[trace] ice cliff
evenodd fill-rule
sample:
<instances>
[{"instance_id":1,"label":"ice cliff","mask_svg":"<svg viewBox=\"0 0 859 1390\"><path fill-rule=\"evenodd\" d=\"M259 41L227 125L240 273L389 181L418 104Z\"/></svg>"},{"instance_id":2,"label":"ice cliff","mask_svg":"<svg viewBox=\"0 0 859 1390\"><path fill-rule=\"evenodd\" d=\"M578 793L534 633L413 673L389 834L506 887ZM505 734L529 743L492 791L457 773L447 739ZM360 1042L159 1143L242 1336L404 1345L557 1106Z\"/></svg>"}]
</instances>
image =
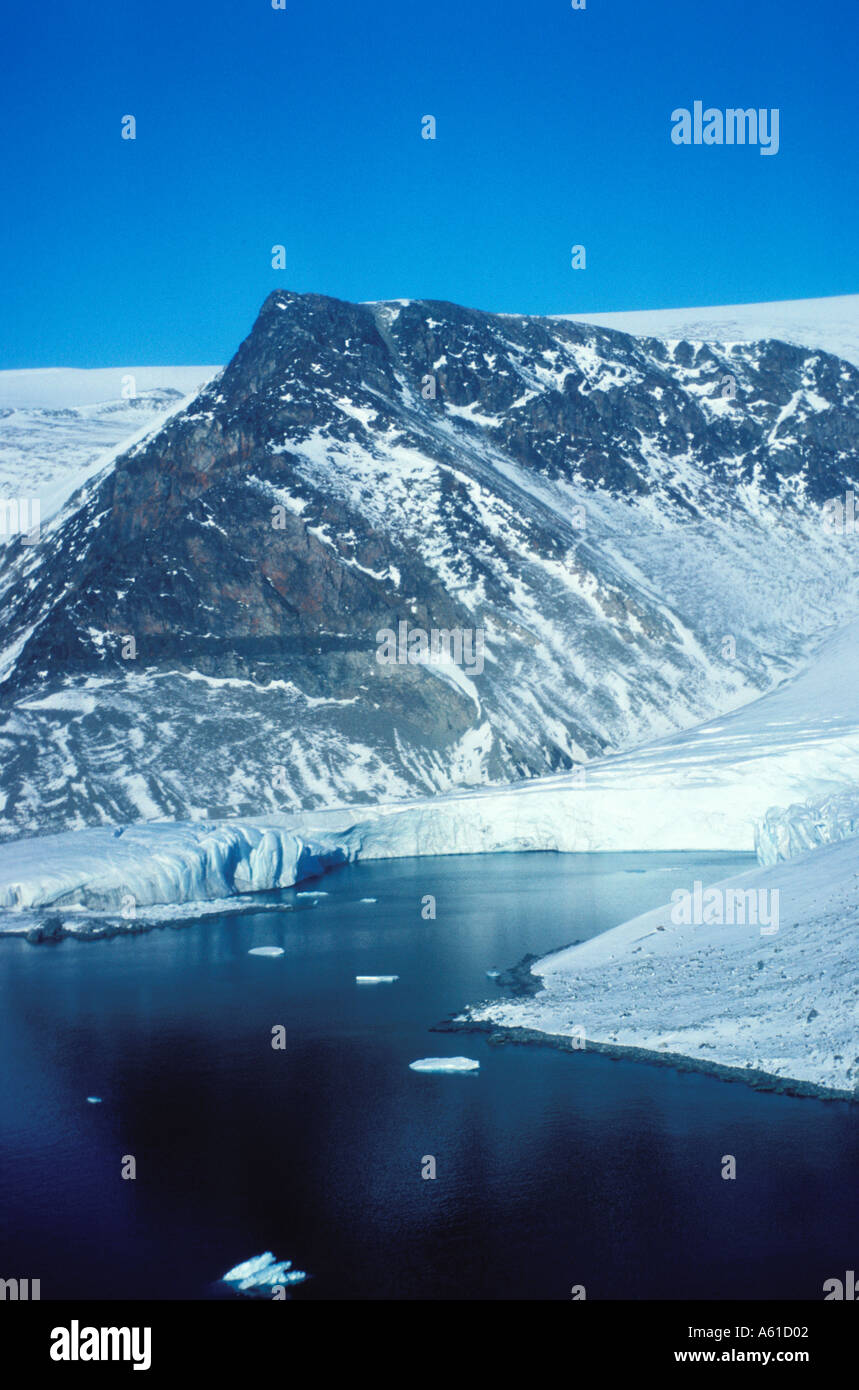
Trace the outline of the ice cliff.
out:
<instances>
[{"instance_id":1,"label":"ice cliff","mask_svg":"<svg viewBox=\"0 0 859 1390\"><path fill-rule=\"evenodd\" d=\"M283 888L321 873L347 857L338 844L310 840L279 827L264 823L204 824L161 822L129 827L120 833L111 828L93 829L4 845L0 854L0 908L21 909L79 905L98 911L117 909L131 912L137 907L194 902Z\"/></svg>"},{"instance_id":2,"label":"ice cliff","mask_svg":"<svg viewBox=\"0 0 859 1390\"><path fill-rule=\"evenodd\" d=\"M859 786L848 791L789 805L785 808L772 807L755 827L755 848L759 861L767 866L803 853L815 848L859 835Z\"/></svg>"}]
</instances>

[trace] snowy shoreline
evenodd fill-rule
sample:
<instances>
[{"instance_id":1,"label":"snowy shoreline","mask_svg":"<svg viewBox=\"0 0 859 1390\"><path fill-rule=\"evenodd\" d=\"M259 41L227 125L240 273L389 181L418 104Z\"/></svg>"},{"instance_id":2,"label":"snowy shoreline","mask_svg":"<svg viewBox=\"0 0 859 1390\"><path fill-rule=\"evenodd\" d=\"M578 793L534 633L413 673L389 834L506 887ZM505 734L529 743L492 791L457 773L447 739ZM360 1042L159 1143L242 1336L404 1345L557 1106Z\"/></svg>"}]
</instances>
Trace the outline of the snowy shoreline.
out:
<instances>
[{"instance_id":1,"label":"snowy shoreline","mask_svg":"<svg viewBox=\"0 0 859 1390\"><path fill-rule=\"evenodd\" d=\"M812 1082L798 1080L750 1068L724 1065L710 1060L700 1060L682 1053L668 1053L642 1047L624 1046L585 1039L584 1046L561 1034L553 1034L517 1026L501 1026L494 1023L447 1020L431 1028L432 1032L486 1034L489 1046L512 1045L546 1047L579 1055L586 1053L601 1055L613 1060L626 1061L673 1068L678 1071L710 1076L720 1080L745 1084L756 1090L802 1098L859 1103L859 1095L854 1091L828 1087Z\"/></svg>"},{"instance_id":2,"label":"snowy shoreline","mask_svg":"<svg viewBox=\"0 0 859 1390\"><path fill-rule=\"evenodd\" d=\"M779 891L782 908L778 929L771 934L756 923L678 923L668 903L575 946L564 948L529 965L536 984L530 996L487 1001L469 1007L442 1026L496 1032L511 1039L661 1062L795 1094L859 1100L859 907L855 886L859 871L859 838L822 846L803 856L725 879L719 888L754 893Z\"/></svg>"},{"instance_id":3,"label":"snowy shoreline","mask_svg":"<svg viewBox=\"0 0 859 1390\"><path fill-rule=\"evenodd\" d=\"M37 940L72 934L97 936L210 912L212 906L295 885L344 863L416 856L535 851L756 851L768 865L714 886L727 896L751 894L760 915L679 921L668 904L531 965L544 987L532 995L474 1005L453 1022L521 1041L559 1046L575 1032L577 1043L613 1055L659 1061L799 1094L859 1098L859 899L855 890L859 871L859 716L855 696L859 622L828 637L807 669L761 699L696 727L624 754L606 757L575 773L409 801L225 820L107 826L0 844L0 933L26 934L28 918L35 918ZM702 886L678 881L672 887L698 912ZM773 931L772 894L780 895L781 913ZM44 922L66 911L67 922Z\"/></svg>"}]
</instances>

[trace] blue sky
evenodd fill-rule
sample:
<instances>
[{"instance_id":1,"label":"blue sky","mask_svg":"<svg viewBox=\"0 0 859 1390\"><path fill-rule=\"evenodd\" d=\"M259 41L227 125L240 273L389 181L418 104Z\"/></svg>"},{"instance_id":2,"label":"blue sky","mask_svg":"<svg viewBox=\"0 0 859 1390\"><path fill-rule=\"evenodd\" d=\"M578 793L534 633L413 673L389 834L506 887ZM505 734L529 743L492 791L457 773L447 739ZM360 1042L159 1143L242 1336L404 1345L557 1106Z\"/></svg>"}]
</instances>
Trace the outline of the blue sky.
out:
<instances>
[{"instance_id":1,"label":"blue sky","mask_svg":"<svg viewBox=\"0 0 859 1390\"><path fill-rule=\"evenodd\" d=\"M6 7L0 19L3 214L0 218L0 367L219 362L231 356L269 290L281 286L358 300L424 296L509 312L587 312L791 298L857 292L857 48L859 8L855 0L588 0L584 12L561 0L290 0L277 12L268 0L43 0ZM671 111L699 99L711 106L780 108L780 152L766 158L754 147L677 147L670 142ZM131 112L138 122L135 142L120 139L121 118ZM571 269L571 245L586 245L587 269ZM421 116L436 116L437 140L421 139ZM274 244L286 245L286 269L270 267Z\"/></svg>"}]
</instances>

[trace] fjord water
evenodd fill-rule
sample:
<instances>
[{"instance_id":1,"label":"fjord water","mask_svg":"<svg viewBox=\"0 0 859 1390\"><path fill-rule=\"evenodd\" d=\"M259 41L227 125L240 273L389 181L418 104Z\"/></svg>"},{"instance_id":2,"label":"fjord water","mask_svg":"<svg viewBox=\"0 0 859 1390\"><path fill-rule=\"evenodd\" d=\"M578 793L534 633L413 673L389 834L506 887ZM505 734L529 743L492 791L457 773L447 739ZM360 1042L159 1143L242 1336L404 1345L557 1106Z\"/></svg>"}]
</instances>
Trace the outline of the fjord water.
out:
<instances>
[{"instance_id":1,"label":"fjord water","mask_svg":"<svg viewBox=\"0 0 859 1390\"><path fill-rule=\"evenodd\" d=\"M859 1116L845 1103L785 1097L670 1068L531 1046L491 1047L481 1034L430 1033L431 1024L496 990L484 972L596 933L661 902L678 886L719 880L747 862L729 855L558 855L534 853L417 859L350 866L303 887L328 896L277 895L300 910L216 918L112 940L32 946L18 939L0 939L0 1266L0 1277L41 1279L42 1298L232 1298L216 1280L233 1264L268 1249L314 1275L293 1298L568 1299L573 1285L585 1285L588 1298L820 1298L824 1279L841 1276L859 1258ZM477 1075L421 1075L408 1069L417 1057L456 1054L479 1059ZM399 975L394 984L356 986L358 975ZM722 1155L736 1156L737 1181L721 1179ZM436 896L436 920L421 918L421 899ZM283 947L280 958L247 955L261 945ZM437 1179L420 1177L426 1155L436 1158ZM136 1158L136 1180L120 1177L127 1155ZM285 1049L271 1048L275 1026L285 1028Z\"/></svg>"}]
</instances>

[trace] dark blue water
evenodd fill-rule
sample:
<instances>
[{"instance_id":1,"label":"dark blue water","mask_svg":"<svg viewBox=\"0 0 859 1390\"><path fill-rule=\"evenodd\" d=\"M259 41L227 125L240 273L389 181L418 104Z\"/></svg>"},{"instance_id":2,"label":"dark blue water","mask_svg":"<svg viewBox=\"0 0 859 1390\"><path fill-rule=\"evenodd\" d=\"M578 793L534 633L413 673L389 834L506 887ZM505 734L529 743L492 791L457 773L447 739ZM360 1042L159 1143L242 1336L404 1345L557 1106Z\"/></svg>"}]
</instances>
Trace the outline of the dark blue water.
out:
<instances>
[{"instance_id":1,"label":"dark blue water","mask_svg":"<svg viewBox=\"0 0 859 1390\"><path fill-rule=\"evenodd\" d=\"M294 1298L569 1298L571 1286L584 1283L589 1298L820 1298L823 1280L855 1267L859 1253L859 1108L783 1097L672 1069L530 1047L491 1048L480 1035L431 1034L427 1028L462 1005L493 994L484 972L600 931L665 900L676 881L717 881L742 861L735 856L527 854L395 861L342 869L309 886L329 893L312 911L212 919L134 937L36 947L0 939L0 1277L41 1278L42 1297L221 1298L217 1277L238 1261L269 1248L315 1275ZM481 1060L477 1076L416 1075L407 1068L414 1058L460 1052ZM399 973L396 985L359 988L355 974ZM284 946L279 960L247 956L251 945ZM721 1179L721 1156L736 1155L738 1180ZM437 920L421 920L424 894L437 896ZM136 1157L137 1180L121 1180L122 1158ZM420 1177L425 1154L436 1157L437 1180ZM286 1050L271 1049L272 1027L286 1028Z\"/></svg>"}]
</instances>

